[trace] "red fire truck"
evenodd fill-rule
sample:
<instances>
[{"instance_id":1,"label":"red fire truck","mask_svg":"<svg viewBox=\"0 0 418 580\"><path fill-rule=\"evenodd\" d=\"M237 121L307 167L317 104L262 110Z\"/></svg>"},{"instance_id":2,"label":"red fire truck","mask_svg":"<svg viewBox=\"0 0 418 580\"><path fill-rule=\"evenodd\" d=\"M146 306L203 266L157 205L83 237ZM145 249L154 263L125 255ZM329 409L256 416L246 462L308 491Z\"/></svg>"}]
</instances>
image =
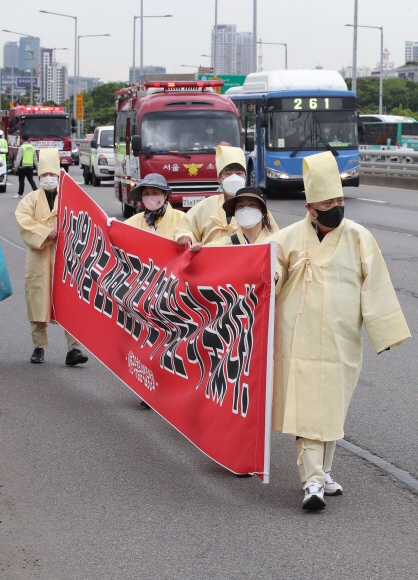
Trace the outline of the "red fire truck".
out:
<instances>
[{"instance_id":1,"label":"red fire truck","mask_svg":"<svg viewBox=\"0 0 418 580\"><path fill-rule=\"evenodd\" d=\"M9 147L8 160L10 168L13 165L18 149L22 142L22 135L29 135L29 142L34 146L39 158L39 150L43 148L58 148L60 155L60 163L68 172L68 167L73 164L71 155L72 145L72 129L74 124L70 119L70 117L63 107L53 106L18 106L9 110L6 118L4 124Z\"/></svg>"},{"instance_id":2,"label":"red fire truck","mask_svg":"<svg viewBox=\"0 0 418 580\"><path fill-rule=\"evenodd\" d=\"M149 173L163 174L173 192L169 200L174 207L186 210L204 198L215 194L219 188L215 166L215 155L216 145L221 143L241 147L241 129L238 111L230 99L214 92L214 88L222 86L223 81L149 81L142 85L136 84L116 92L115 138L115 196L121 201L123 217L129 217L135 211L128 197L131 188Z\"/></svg>"}]
</instances>

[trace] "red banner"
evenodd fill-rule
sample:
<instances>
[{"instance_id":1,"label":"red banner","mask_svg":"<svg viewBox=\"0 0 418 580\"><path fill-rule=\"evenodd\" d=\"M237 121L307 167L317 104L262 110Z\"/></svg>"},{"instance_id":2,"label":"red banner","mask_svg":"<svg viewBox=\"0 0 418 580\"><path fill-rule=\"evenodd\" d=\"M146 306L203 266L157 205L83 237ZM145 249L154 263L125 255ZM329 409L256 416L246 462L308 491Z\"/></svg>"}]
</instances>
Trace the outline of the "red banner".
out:
<instances>
[{"instance_id":1,"label":"red banner","mask_svg":"<svg viewBox=\"0 0 418 580\"><path fill-rule=\"evenodd\" d=\"M54 318L158 413L212 459L235 473L256 473L265 484L269 477L274 286L273 278L274 250L272 244L203 248L200 253L192 253L174 242L117 221L108 226L106 214L65 172L61 172L60 194L57 221L59 233L56 251L53 291Z\"/></svg>"}]
</instances>

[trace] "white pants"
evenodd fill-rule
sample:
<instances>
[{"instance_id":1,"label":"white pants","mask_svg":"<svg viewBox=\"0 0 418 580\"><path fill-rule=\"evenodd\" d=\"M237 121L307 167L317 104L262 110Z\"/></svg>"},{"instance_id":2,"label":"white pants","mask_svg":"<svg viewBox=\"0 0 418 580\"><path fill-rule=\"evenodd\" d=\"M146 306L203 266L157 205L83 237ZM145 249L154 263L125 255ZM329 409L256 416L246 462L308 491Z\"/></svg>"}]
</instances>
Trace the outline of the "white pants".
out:
<instances>
[{"instance_id":1,"label":"white pants","mask_svg":"<svg viewBox=\"0 0 418 580\"><path fill-rule=\"evenodd\" d=\"M303 486L308 482L313 482L325 485L325 470L331 470L332 463L336 445L336 441L328 441L326 442L308 439L300 437L296 440L297 462L300 478Z\"/></svg>"},{"instance_id":2,"label":"white pants","mask_svg":"<svg viewBox=\"0 0 418 580\"><path fill-rule=\"evenodd\" d=\"M47 327L48 323L44 322L40 322L30 321L31 328L31 332L33 344L34 348L44 348L49 346L49 342L47 334ZM81 344L71 335L66 331L64 331L68 347L72 346L77 347Z\"/></svg>"}]
</instances>

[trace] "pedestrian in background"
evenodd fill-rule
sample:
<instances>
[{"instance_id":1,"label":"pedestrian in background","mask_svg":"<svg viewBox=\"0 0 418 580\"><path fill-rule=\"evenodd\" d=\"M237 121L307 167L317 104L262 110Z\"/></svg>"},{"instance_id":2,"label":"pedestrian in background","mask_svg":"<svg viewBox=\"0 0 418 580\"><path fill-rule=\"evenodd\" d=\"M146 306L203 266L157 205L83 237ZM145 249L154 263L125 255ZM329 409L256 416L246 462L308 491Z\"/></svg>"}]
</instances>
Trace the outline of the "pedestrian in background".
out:
<instances>
[{"instance_id":1,"label":"pedestrian in background","mask_svg":"<svg viewBox=\"0 0 418 580\"><path fill-rule=\"evenodd\" d=\"M28 249L26 264L25 288L28 318L30 322L34 350L29 362L36 364L44 363L44 349L49 346L47 331L47 324L52 321L52 282L55 251L55 246L58 236L56 220L58 199L58 180L60 169L59 149L42 149L40 153L38 172L41 188L28 194L18 205L15 213L20 234ZM88 358L79 348L80 344L75 338L65 331L68 348L65 364L71 366L87 362Z\"/></svg>"},{"instance_id":2,"label":"pedestrian in background","mask_svg":"<svg viewBox=\"0 0 418 580\"><path fill-rule=\"evenodd\" d=\"M308 212L306 218L267 238L277 244L277 268L275 338L273 401L273 429L296 436L297 462L304 492L303 509L317 510L325 507L324 495L341 495L343 487L331 477L331 468L337 439L344 438L343 428L350 401L358 380L362 364L362 326L364 325L373 348L377 354L403 343L410 335L380 250L372 234L361 225L344 217L344 197L337 163L331 151L309 156L303 160L303 175Z\"/></svg>"},{"instance_id":3,"label":"pedestrian in background","mask_svg":"<svg viewBox=\"0 0 418 580\"><path fill-rule=\"evenodd\" d=\"M23 197L24 191L25 177L31 186L33 191L37 190L36 184L33 178L34 167L38 168L38 162L34 146L28 142L29 138L27 134L22 136L23 143L18 150L14 166L14 173L18 173L19 183L18 193L12 197L16 199Z\"/></svg>"},{"instance_id":4,"label":"pedestrian in background","mask_svg":"<svg viewBox=\"0 0 418 580\"><path fill-rule=\"evenodd\" d=\"M5 165L7 168L8 141L4 138L4 134L3 130L0 130L0 157L2 158Z\"/></svg>"}]
</instances>

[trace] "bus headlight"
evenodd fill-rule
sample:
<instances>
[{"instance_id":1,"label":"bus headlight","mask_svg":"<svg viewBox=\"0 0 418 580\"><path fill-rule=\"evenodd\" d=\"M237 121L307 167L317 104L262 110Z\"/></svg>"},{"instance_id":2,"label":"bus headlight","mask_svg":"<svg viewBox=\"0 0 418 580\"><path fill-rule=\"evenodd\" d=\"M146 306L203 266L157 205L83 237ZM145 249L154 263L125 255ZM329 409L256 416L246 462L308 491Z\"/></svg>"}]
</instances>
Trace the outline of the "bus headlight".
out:
<instances>
[{"instance_id":1,"label":"bus headlight","mask_svg":"<svg viewBox=\"0 0 418 580\"><path fill-rule=\"evenodd\" d=\"M266 172L267 176L268 177L274 179L289 179L290 177L288 174L281 172L278 171L273 169L267 168Z\"/></svg>"},{"instance_id":2,"label":"bus headlight","mask_svg":"<svg viewBox=\"0 0 418 580\"><path fill-rule=\"evenodd\" d=\"M341 173L340 176L342 180L352 177L357 177L359 174L359 166L357 166L352 169Z\"/></svg>"}]
</instances>

